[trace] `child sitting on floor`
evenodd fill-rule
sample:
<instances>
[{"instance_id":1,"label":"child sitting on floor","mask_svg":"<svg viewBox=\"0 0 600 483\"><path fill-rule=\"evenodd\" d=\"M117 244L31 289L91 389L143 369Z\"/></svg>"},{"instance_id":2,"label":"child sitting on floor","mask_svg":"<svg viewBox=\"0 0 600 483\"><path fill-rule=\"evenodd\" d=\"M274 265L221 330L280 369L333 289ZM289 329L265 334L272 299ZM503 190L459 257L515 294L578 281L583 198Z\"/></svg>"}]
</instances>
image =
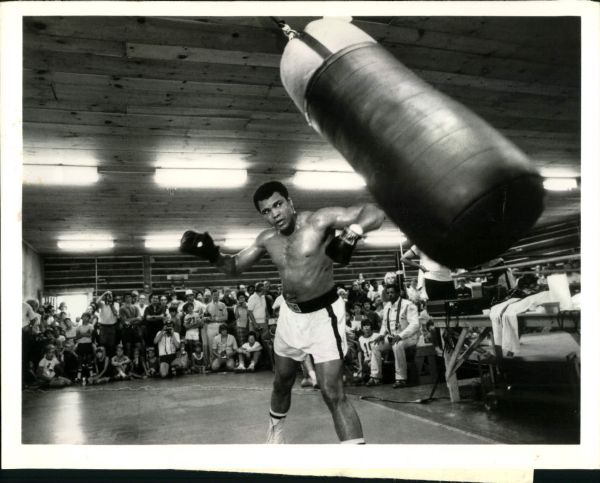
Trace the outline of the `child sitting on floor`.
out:
<instances>
[{"instance_id":1,"label":"child sitting on floor","mask_svg":"<svg viewBox=\"0 0 600 483\"><path fill-rule=\"evenodd\" d=\"M133 351L133 357L131 363L131 370L130 374L132 378L137 379L146 379L148 373L147 366L145 360L141 356L141 352L139 347L135 347Z\"/></svg>"},{"instance_id":2,"label":"child sitting on floor","mask_svg":"<svg viewBox=\"0 0 600 483\"><path fill-rule=\"evenodd\" d=\"M111 362L114 369L114 380L126 380L130 379L129 371L130 371L131 360L124 353L124 348L120 343L116 348L116 353L113 357Z\"/></svg>"},{"instance_id":3,"label":"child sitting on floor","mask_svg":"<svg viewBox=\"0 0 600 483\"><path fill-rule=\"evenodd\" d=\"M89 379L90 384L100 384L105 383L110 381L110 377L112 373L108 358L106 354L105 348L103 346L99 346L96 350L94 364L94 370Z\"/></svg>"},{"instance_id":4,"label":"child sitting on floor","mask_svg":"<svg viewBox=\"0 0 600 483\"><path fill-rule=\"evenodd\" d=\"M159 359L157 355L154 347L149 347L147 350L148 355L147 360L147 369L149 377L155 377L159 375Z\"/></svg>"},{"instance_id":5,"label":"child sitting on floor","mask_svg":"<svg viewBox=\"0 0 600 483\"><path fill-rule=\"evenodd\" d=\"M204 355L202 351L202 347L200 343L197 343L194 348L194 352L192 352L191 357L191 365L190 369L192 373L203 374L205 373L205 366Z\"/></svg>"},{"instance_id":6,"label":"child sitting on floor","mask_svg":"<svg viewBox=\"0 0 600 483\"><path fill-rule=\"evenodd\" d=\"M171 372L173 376L178 375L185 374L189 373L189 360L187 352L184 345L182 344L177 351L176 357L171 365Z\"/></svg>"},{"instance_id":7,"label":"child sitting on floor","mask_svg":"<svg viewBox=\"0 0 600 483\"><path fill-rule=\"evenodd\" d=\"M56 349L54 345L49 344L46 348L44 357L40 361L38 365L38 378L42 383L47 385L50 387L62 387L70 385L71 381L68 379L59 375L61 368L60 363L56 356Z\"/></svg>"}]
</instances>

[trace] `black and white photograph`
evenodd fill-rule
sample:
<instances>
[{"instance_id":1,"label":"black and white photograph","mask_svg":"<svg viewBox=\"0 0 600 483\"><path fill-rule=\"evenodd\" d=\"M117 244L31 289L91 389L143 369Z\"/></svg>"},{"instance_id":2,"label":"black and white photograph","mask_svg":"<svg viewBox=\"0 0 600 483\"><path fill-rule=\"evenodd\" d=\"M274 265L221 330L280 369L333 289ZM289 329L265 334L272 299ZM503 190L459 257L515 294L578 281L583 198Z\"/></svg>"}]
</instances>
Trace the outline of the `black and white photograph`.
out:
<instances>
[{"instance_id":1,"label":"black and white photograph","mask_svg":"<svg viewBox=\"0 0 600 483\"><path fill-rule=\"evenodd\" d=\"M10 370L12 392L18 394L16 439L24 452L65 447L118 455L117 467L151 467L155 448L181 446L198 456L218 444L235 460L252 445L367 445L393 452L403 444L434 457L437 447L489 453L541 447L576 457L578 448L599 442L587 436L586 421L597 424L598 387L586 389L582 374L598 383L596 321L597 259L584 235L594 233L596 220L582 216L584 191L596 196L597 180L586 176L586 124L584 16L579 13L525 14L508 10L474 15L458 9L452 15L362 8L289 10L263 7L253 16L243 5L187 12L173 3L172 11L141 6L130 10L22 12L22 53L19 85L22 128L19 154L1 163L20 166L18 239L21 277L10 302L14 313L21 286L22 327L7 334L3 323L3 377ZM513 468L533 465L534 456L516 461ZM3 293L11 279L3 262ZM67 458L58 467L80 466ZM260 463L281 467L276 459Z\"/></svg>"}]
</instances>

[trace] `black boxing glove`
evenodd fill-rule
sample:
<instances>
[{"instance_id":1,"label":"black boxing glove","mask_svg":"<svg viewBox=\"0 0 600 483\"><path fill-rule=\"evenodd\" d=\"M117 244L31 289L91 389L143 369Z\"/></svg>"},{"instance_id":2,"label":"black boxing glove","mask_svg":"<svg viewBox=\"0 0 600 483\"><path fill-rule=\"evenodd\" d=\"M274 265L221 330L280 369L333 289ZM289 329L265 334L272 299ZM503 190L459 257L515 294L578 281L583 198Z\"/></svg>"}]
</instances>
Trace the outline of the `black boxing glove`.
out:
<instances>
[{"instance_id":1,"label":"black boxing glove","mask_svg":"<svg viewBox=\"0 0 600 483\"><path fill-rule=\"evenodd\" d=\"M220 252L219 247L215 245L210 235L206 232L200 233L191 230L187 230L183 235L180 242L180 251L183 253L193 255L206 260L214 264L218 260Z\"/></svg>"},{"instance_id":2,"label":"black boxing glove","mask_svg":"<svg viewBox=\"0 0 600 483\"><path fill-rule=\"evenodd\" d=\"M325 252L333 261L346 266L349 262L352 254L359 239L362 237L363 231L361 225L353 224L343 230L344 231L338 236L334 237L330 243L326 247Z\"/></svg>"}]
</instances>

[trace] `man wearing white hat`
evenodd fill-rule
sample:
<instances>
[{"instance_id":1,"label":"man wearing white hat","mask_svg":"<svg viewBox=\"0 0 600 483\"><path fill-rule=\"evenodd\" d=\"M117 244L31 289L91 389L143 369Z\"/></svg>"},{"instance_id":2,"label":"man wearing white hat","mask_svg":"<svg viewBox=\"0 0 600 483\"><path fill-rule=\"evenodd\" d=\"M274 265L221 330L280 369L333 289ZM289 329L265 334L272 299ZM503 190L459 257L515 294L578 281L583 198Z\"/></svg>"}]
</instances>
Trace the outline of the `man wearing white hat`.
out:
<instances>
[{"instance_id":1,"label":"man wearing white hat","mask_svg":"<svg viewBox=\"0 0 600 483\"><path fill-rule=\"evenodd\" d=\"M187 303L192 303L194 306L193 312L199 315L202 315L203 311L202 303L195 299L195 295L193 289L186 289L185 294L186 300L181 302L178 307L178 312L181 313L183 312L183 306Z\"/></svg>"}]
</instances>

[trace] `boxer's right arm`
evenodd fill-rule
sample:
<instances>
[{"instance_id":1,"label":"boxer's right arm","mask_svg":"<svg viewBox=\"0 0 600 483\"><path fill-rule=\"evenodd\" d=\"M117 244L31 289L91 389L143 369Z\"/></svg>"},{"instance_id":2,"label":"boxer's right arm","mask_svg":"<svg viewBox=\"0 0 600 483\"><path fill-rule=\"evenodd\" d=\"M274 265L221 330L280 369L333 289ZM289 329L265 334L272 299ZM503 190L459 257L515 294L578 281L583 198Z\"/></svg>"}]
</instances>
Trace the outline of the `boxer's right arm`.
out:
<instances>
[{"instance_id":1,"label":"boxer's right arm","mask_svg":"<svg viewBox=\"0 0 600 483\"><path fill-rule=\"evenodd\" d=\"M180 243L180 250L184 253L191 254L207 260L214 265L222 272L229 275L236 275L240 274L249 268L261 258L266 252L263 241L263 236L264 232L258 235L253 244L234 255L222 254L219 247L215 245L210 235L206 232L202 234L191 231L186 231L183 236Z\"/></svg>"}]
</instances>

